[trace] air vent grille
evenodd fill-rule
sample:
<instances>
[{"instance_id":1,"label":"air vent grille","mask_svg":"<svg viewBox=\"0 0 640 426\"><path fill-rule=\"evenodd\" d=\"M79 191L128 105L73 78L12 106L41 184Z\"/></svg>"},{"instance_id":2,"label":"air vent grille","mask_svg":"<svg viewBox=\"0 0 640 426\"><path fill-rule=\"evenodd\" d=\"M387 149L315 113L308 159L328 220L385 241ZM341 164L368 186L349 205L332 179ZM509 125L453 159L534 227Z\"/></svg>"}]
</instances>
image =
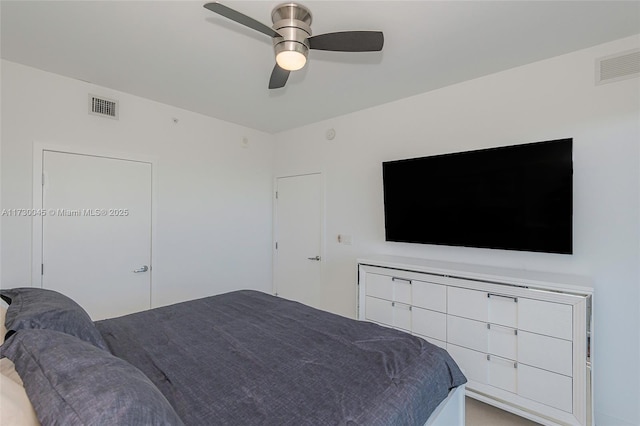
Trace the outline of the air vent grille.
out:
<instances>
[{"instance_id":1,"label":"air vent grille","mask_svg":"<svg viewBox=\"0 0 640 426\"><path fill-rule=\"evenodd\" d=\"M118 101L97 96L93 95L89 95L89 113L92 114L110 118L114 119L118 119Z\"/></svg>"},{"instance_id":2,"label":"air vent grille","mask_svg":"<svg viewBox=\"0 0 640 426\"><path fill-rule=\"evenodd\" d=\"M619 81L640 76L640 48L635 50L624 52L598 59L596 62L596 84L601 84Z\"/></svg>"}]
</instances>

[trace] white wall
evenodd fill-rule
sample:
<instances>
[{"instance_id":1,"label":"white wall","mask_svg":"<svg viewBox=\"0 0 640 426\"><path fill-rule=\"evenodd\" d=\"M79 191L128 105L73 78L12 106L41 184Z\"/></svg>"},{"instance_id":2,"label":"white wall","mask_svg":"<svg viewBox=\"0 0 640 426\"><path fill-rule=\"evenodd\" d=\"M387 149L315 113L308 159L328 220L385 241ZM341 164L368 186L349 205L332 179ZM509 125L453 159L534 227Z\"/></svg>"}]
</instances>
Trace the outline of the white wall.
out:
<instances>
[{"instance_id":1,"label":"white wall","mask_svg":"<svg viewBox=\"0 0 640 426\"><path fill-rule=\"evenodd\" d=\"M639 302L640 298L639 195L640 88L638 79L598 86L594 86L594 59L640 46L640 37L632 37L459 84L410 98L278 134L276 143L275 176L322 171L325 177L327 246L324 255L324 306L329 310L350 316L355 316L356 257L380 253L586 275L592 278L595 291L595 399L596 419L599 425L639 425L640 377ZM560 255L384 242L381 161L563 138L574 137L574 255ZM337 243L337 234L353 235L353 246ZM325 131L333 127L338 135L331 141L325 140Z\"/></svg>"},{"instance_id":2,"label":"white wall","mask_svg":"<svg viewBox=\"0 0 640 426\"><path fill-rule=\"evenodd\" d=\"M32 204L32 159L34 142L145 156L158 161L156 233L154 242L153 289L153 305L157 306L241 288L251 288L271 292L272 159L274 136L194 113L3 60L1 64L2 106L1 196L3 208L30 208ZM31 257L31 220L26 218L2 217L2 288L30 285ZM87 114L88 93L120 100L119 121ZM242 139L248 138L248 146L243 148Z\"/></svg>"},{"instance_id":3,"label":"white wall","mask_svg":"<svg viewBox=\"0 0 640 426\"><path fill-rule=\"evenodd\" d=\"M595 348L596 418L598 425L640 425L640 333L640 245L640 171L640 89L637 79L595 87L593 71L595 58L640 46L640 38L633 37L503 72L273 136L158 103L5 61L1 62L1 132L0 193L2 208L27 208L32 205L32 142L38 142L152 156L158 160L157 234L155 243L154 306L240 288L271 290L271 177L322 170L325 179L327 244L324 258L324 307L347 316L355 316L356 258L374 252L587 275L592 278L596 293L596 339ZM574 137L574 255L570 256L384 242L381 161L544 140ZM30 284L31 229L29 220L2 217L0 287ZM89 115L86 110L88 92L121 100L121 120L115 121ZM338 233L354 236L351 246L336 243ZM335 128L338 136L331 142L324 138L327 128ZM242 137L249 138L249 148L242 148Z\"/></svg>"}]
</instances>

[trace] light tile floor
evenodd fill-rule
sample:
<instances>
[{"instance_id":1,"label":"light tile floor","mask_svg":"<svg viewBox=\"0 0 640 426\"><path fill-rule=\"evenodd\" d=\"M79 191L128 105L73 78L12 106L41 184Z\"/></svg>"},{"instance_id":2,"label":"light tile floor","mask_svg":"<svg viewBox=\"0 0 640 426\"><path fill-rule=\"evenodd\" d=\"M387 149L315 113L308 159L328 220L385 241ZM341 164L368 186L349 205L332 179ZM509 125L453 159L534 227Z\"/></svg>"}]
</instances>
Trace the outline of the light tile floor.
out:
<instances>
[{"instance_id":1,"label":"light tile floor","mask_svg":"<svg viewBox=\"0 0 640 426\"><path fill-rule=\"evenodd\" d=\"M534 426L539 424L526 419L476 400L472 398L466 397L466 426Z\"/></svg>"}]
</instances>

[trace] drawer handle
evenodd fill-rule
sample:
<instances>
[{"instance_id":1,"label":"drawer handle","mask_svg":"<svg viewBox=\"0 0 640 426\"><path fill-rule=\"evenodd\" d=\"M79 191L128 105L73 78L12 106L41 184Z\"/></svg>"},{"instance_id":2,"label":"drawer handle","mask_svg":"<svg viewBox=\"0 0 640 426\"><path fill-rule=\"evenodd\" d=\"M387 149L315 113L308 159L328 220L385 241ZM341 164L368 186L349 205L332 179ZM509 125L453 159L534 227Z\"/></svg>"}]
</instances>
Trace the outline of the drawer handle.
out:
<instances>
[{"instance_id":1,"label":"drawer handle","mask_svg":"<svg viewBox=\"0 0 640 426\"><path fill-rule=\"evenodd\" d=\"M407 306L409 311L412 311L412 305L409 305L401 304L401 306ZM392 306L393 307L397 306L395 305L395 301L394 301L391 302Z\"/></svg>"},{"instance_id":2,"label":"drawer handle","mask_svg":"<svg viewBox=\"0 0 640 426\"><path fill-rule=\"evenodd\" d=\"M490 354L487 354L486 357L487 361L490 361L491 359L491 358ZM516 369L517 369L517 364L518 364L517 362L513 362L513 368Z\"/></svg>"},{"instance_id":3,"label":"drawer handle","mask_svg":"<svg viewBox=\"0 0 640 426\"><path fill-rule=\"evenodd\" d=\"M517 329L513 329L514 335L518 336L518 331ZM487 323L487 329L490 330L491 328L491 324L489 323ZM506 328L510 328L508 327L503 327Z\"/></svg>"},{"instance_id":4,"label":"drawer handle","mask_svg":"<svg viewBox=\"0 0 640 426\"><path fill-rule=\"evenodd\" d=\"M509 296L502 295L493 293L487 293L487 297L490 298L493 296L496 297L506 298L511 299L515 302L513 303L517 303L518 299L517 297Z\"/></svg>"},{"instance_id":5,"label":"drawer handle","mask_svg":"<svg viewBox=\"0 0 640 426\"><path fill-rule=\"evenodd\" d=\"M393 282L398 281L405 282L411 285L412 284L412 280L403 278L396 277L392 277L392 280Z\"/></svg>"}]
</instances>

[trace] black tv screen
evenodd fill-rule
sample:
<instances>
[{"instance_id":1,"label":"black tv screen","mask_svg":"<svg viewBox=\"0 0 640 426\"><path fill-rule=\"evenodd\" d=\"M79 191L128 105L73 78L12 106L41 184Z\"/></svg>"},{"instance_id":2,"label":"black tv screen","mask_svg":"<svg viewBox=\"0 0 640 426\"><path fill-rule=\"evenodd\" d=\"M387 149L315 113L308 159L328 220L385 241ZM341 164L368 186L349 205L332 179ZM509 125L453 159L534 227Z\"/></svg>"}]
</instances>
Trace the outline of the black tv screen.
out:
<instances>
[{"instance_id":1,"label":"black tv screen","mask_svg":"<svg viewBox=\"0 0 640 426\"><path fill-rule=\"evenodd\" d=\"M385 234L387 241L569 254L573 252L572 239L573 189L572 138L410 159L384 162L382 166L383 175Z\"/></svg>"}]
</instances>

